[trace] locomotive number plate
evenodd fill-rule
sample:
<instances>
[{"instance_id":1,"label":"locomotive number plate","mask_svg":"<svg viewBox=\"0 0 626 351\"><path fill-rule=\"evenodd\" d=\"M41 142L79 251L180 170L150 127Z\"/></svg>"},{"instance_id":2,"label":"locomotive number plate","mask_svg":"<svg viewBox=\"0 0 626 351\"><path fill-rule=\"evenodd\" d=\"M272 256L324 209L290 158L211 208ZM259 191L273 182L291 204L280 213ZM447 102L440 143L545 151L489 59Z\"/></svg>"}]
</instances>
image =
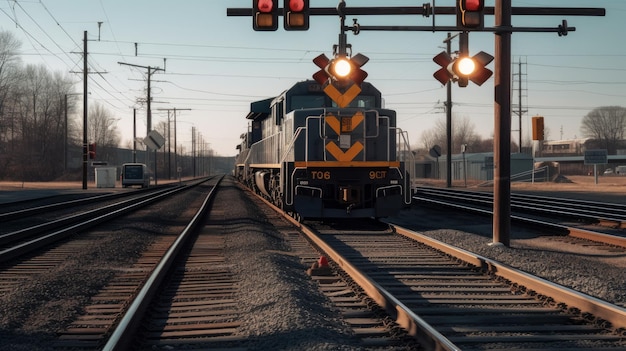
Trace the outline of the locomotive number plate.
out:
<instances>
[{"instance_id":1,"label":"locomotive number plate","mask_svg":"<svg viewBox=\"0 0 626 351\"><path fill-rule=\"evenodd\" d=\"M331 178L331 172L329 171L311 171L310 174L310 178L314 180L330 180Z\"/></svg>"},{"instance_id":2,"label":"locomotive number plate","mask_svg":"<svg viewBox=\"0 0 626 351\"><path fill-rule=\"evenodd\" d=\"M373 170L369 172L369 178L373 180L376 179L386 179L387 175L387 171L386 170L380 171L375 171Z\"/></svg>"}]
</instances>

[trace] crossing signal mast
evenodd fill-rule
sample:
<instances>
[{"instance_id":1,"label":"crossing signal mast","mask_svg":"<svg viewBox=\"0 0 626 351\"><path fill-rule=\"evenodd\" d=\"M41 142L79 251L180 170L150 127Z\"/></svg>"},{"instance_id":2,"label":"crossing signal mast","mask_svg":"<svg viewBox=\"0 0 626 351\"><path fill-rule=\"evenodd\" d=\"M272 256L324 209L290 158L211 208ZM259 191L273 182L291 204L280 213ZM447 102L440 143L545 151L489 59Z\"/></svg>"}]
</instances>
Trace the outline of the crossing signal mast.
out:
<instances>
[{"instance_id":1,"label":"crossing signal mast","mask_svg":"<svg viewBox=\"0 0 626 351\"><path fill-rule=\"evenodd\" d=\"M461 87L467 87L470 81L480 86L492 76L493 72L485 67L495 58L491 55L482 51L472 57L469 56L469 36L468 31L475 30L482 30L484 27L484 0L457 0L456 6L457 22L457 28L463 31L459 34L459 55L453 59L448 52L444 51L433 58L434 62L441 66L439 70L435 72L433 76L444 85L450 81L455 82Z\"/></svg>"},{"instance_id":2,"label":"crossing signal mast","mask_svg":"<svg viewBox=\"0 0 626 351\"><path fill-rule=\"evenodd\" d=\"M313 59L313 62L321 69L312 76L322 87L325 93L341 108L348 106L358 95L361 91L361 85L369 74L360 68L369 61L368 57L359 53L351 57L351 45L347 43L347 36L345 32L345 3L343 0L339 5L337 9L341 19L341 31L339 35L339 44L334 46L334 58L330 59L322 54Z\"/></svg>"},{"instance_id":3,"label":"crossing signal mast","mask_svg":"<svg viewBox=\"0 0 626 351\"><path fill-rule=\"evenodd\" d=\"M513 26L511 22L513 15L530 16L544 15L555 16L605 16L605 8L513 7L510 0L496 0L493 7L485 8L485 0L455 0L456 8L436 6L426 3L421 6L406 7L362 7L346 8L345 0L341 0L336 10L329 8L308 8L308 0L305 4L304 22L297 20L298 4L291 5L289 0L282 0L287 2L287 14L292 17L289 26L300 23L301 28L308 28L308 16L334 16L338 14L342 17L342 35L347 30L352 30L355 35L365 31L422 31L427 32L448 31L461 31L462 36L472 31L490 32L495 35L495 55L497 59L495 65L494 124L494 166L494 242L509 246L510 228L510 98L510 76L511 34L521 32L533 32L556 33L560 36L564 36L577 28L569 27L566 20L556 27L523 27ZM341 59L350 59L359 69L364 63L362 58L350 57L344 49L345 37L340 35L340 49L331 60L320 54L314 61L322 70L314 75L314 78L325 85L324 91L338 104L346 106L360 91L359 75L341 74ZM492 56L482 52L472 57L462 44L459 56L454 59L448 54L439 54L433 60L442 67L433 76L443 84L455 80L461 86L467 86L469 80L479 85L491 77L492 72L484 67L493 60ZM227 10L227 16L253 16L253 29L258 30L277 30L278 0L253 0L253 12L248 8ZM346 27L344 23L345 15L407 15L410 14L421 15L425 17L432 17L432 25L424 26L375 25L369 26L360 25L355 18L353 27ZM435 24L435 16L456 14L457 22L455 26L441 26ZM484 27L484 14L494 15L494 27ZM464 71L466 59L472 59L474 70ZM363 71L360 76L367 76Z\"/></svg>"},{"instance_id":4,"label":"crossing signal mast","mask_svg":"<svg viewBox=\"0 0 626 351\"><path fill-rule=\"evenodd\" d=\"M495 58L489 54L482 51L472 57L465 52L461 52L458 57L453 59L445 50L433 58L434 62L442 67L432 75L444 85L451 81L456 82L461 87L467 87L469 80L480 86L492 76L493 72L485 67Z\"/></svg>"}]
</instances>

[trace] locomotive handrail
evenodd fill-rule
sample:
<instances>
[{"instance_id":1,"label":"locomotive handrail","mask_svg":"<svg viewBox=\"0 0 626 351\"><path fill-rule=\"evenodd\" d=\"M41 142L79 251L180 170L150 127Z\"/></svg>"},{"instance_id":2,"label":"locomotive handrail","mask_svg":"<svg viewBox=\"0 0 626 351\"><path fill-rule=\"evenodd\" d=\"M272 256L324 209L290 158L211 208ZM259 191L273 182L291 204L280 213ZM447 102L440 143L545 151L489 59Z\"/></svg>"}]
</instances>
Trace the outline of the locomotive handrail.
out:
<instances>
[{"instance_id":1,"label":"locomotive handrail","mask_svg":"<svg viewBox=\"0 0 626 351\"><path fill-rule=\"evenodd\" d=\"M281 159L281 164L285 164L287 156L291 150L293 150L296 141L299 137L303 130L306 130L306 127L298 127L296 130L292 139L285 150ZM285 177L288 176L281 171L279 174L280 184L280 189L286 189ZM288 192L285 195L285 204L290 206L293 205L293 198L294 194ZM305 149L306 154L308 155L308 150ZM295 152L294 154L294 161L295 159ZM293 172L291 176L293 179ZM305 146L308 147L308 145ZM294 172L295 174L295 169Z\"/></svg>"},{"instance_id":2,"label":"locomotive handrail","mask_svg":"<svg viewBox=\"0 0 626 351\"><path fill-rule=\"evenodd\" d=\"M286 195L290 195L292 197L285 196L285 204L290 206L293 205L293 201L295 194L295 187L294 190L292 193ZM299 167L295 167L290 176L292 180L291 179L291 184L295 184L295 175L298 170L303 169Z\"/></svg>"},{"instance_id":3,"label":"locomotive handrail","mask_svg":"<svg viewBox=\"0 0 626 351\"><path fill-rule=\"evenodd\" d=\"M318 191L319 193L319 198L322 198L323 193L321 188L320 187L316 187L301 185L297 185L295 188L296 191L300 188L308 189L314 191Z\"/></svg>"},{"instance_id":4,"label":"locomotive handrail","mask_svg":"<svg viewBox=\"0 0 626 351\"><path fill-rule=\"evenodd\" d=\"M380 197L379 192L383 191L383 192L387 190L387 189L396 188L400 188L400 195L403 195L402 186L400 185L390 185L388 186L376 188L376 196L377 198ZM383 195L384 197L384 194Z\"/></svg>"},{"instance_id":5,"label":"locomotive handrail","mask_svg":"<svg viewBox=\"0 0 626 351\"><path fill-rule=\"evenodd\" d=\"M291 150L293 150L294 146L295 143L300 134L303 130L306 130L306 127L298 127L295 132L293 137L291 141L284 150L283 155L280 159L280 163L286 162L287 155L288 155ZM295 159L295 154L294 157Z\"/></svg>"}]
</instances>

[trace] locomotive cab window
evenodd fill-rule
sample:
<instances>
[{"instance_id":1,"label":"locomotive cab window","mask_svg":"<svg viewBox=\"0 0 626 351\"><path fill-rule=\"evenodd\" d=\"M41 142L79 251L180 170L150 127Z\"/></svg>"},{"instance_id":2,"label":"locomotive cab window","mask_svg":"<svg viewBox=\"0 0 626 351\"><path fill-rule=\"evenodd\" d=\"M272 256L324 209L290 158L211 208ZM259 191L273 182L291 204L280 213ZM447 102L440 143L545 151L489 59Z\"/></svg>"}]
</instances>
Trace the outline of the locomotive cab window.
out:
<instances>
[{"instance_id":1,"label":"locomotive cab window","mask_svg":"<svg viewBox=\"0 0 626 351\"><path fill-rule=\"evenodd\" d=\"M301 109L314 108L318 108L326 106L326 95L295 95L291 97L290 111Z\"/></svg>"},{"instance_id":2,"label":"locomotive cab window","mask_svg":"<svg viewBox=\"0 0 626 351\"><path fill-rule=\"evenodd\" d=\"M364 95L358 95L348 106L348 107L357 108L376 108L376 100L374 96ZM336 103L334 102L332 103L333 107L338 107Z\"/></svg>"}]
</instances>

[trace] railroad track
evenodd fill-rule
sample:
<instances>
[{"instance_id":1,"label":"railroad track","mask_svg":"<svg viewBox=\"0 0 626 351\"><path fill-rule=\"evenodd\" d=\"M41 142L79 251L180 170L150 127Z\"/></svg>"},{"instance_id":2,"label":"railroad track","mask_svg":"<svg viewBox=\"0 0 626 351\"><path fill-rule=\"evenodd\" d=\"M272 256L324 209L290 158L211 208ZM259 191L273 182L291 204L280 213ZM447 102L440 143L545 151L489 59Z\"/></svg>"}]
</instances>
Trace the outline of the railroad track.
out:
<instances>
[{"instance_id":1,"label":"railroad track","mask_svg":"<svg viewBox=\"0 0 626 351\"><path fill-rule=\"evenodd\" d=\"M102 196L59 203L5 213L5 227L11 227L12 231L0 234L0 262L5 262L21 256L57 241L61 240L80 231L128 213L178 193L187 189L188 186L178 186L157 189L152 191L120 195ZM56 218L58 214L51 212L60 209L63 213L67 213L67 208L72 208L71 214ZM45 218L39 219L35 217L29 217L49 210ZM75 207L87 205L91 205L85 210L75 213ZM26 218L29 220L15 224L9 221ZM196 181L192 186L201 183ZM104 201L107 205L101 205ZM122 200L118 201L121 196Z\"/></svg>"},{"instance_id":2,"label":"railroad track","mask_svg":"<svg viewBox=\"0 0 626 351\"><path fill-rule=\"evenodd\" d=\"M626 327L626 309L599 300L521 272L502 264L444 244L399 227L392 230L373 232L311 228L303 227L308 236L344 270L381 306L428 349L450 350L515 349L570 350L609 349L623 349L626 345L623 334L614 331Z\"/></svg>"},{"instance_id":3,"label":"railroad track","mask_svg":"<svg viewBox=\"0 0 626 351\"><path fill-rule=\"evenodd\" d=\"M461 250L450 250L416 234L400 237L404 230L377 223L376 228L359 230L333 227L320 227L309 239L332 259L335 269L328 275L311 272L313 278L365 346L390 347L407 344L406 334L415 335L426 349L481 349L485 347L506 349L540 347L547 349L577 349L605 347L610 350L624 348L623 335L615 331L626 318L623 308L609 305L524 274L518 276L508 267ZM241 331L241 324L252 315L242 313L234 299L239 283L225 263L222 248L226 240L219 231L225 224L217 219L212 226L205 227L194 245L185 246L181 238L178 250L171 247L172 237L153 243L155 252L146 255L134 266L120 272L101 293L94 297L84 316L76 320L60 337L54 348L100 349L108 339L105 350L171 348L191 344L225 348L255 344L258 340ZM320 254L310 250L295 228L279 225L280 230L307 265L317 260ZM164 267L161 272L148 278L150 283L139 289L154 266ZM175 263L176 252L190 258ZM121 317L128 306L133 316ZM540 324L550 321L550 332ZM354 278L344 280L344 270ZM499 319L505 320L497 326L490 324ZM381 309L388 311L387 318L380 314ZM171 269L167 270L165 261L171 261ZM169 285L159 287L159 280ZM155 298L154 291L163 291Z\"/></svg>"},{"instance_id":4,"label":"railroad track","mask_svg":"<svg viewBox=\"0 0 626 351\"><path fill-rule=\"evenodd\" d=\"M541 196L524 194L511 194L511 200L512 220L536 226L540 226L559 233L564 233L572 237L584 239L604 244L626 248L626 234L622 230L626 221L626 205L613 203ZM489 192L476 192L461 190L424 187L418 187L413 200L418 204L427 204L453 208L485 215L492 215L493 201L493 195ZM598 226L591 229L583 224L593 224ZM606 229L606 225L612 228Z\"/></svg>"},{"instance_id":5,"label":"railroad track","mask_svg":"<svg viewBox=\"0 0 626 351\"><path fill-rule=\"evenodd\" d=\"M121 350L132 349L145 350L191 346L209 349L243 349L254 348L263 341L242 332L241 327L248 320L257 318L254 313L245 315L238 296L241 283L228 268L224 251L225 242L230 238L224 231L224 225L215 220L205 224L193 243L180 250L181 255L176 258L166 255L171 264L163 263L160 268L169 271L167 282L159 287L161 279L151 277L137 297L102 350ZM329 296L354 331L362 346L382 347L406 344L408 340L399 335L406 335L400 328L387 325L385 321L377 316L380 310L374 310L338 276L325 271L320 276L318 271L312 271L312 277ZM281 227L280 233L298 255L307 263L314 263L320 257L298 231L291 227ZM272 222L281 219L270 209L267 214ZM221 212L219 205L210 211ZM151 276L167 274L155 271ZM281 319L286 316L274 316Z\"/></svg>"},{"instance_id":6,"label":"railroad track","mask_svg":"<svg viewBox=\"0 0 626 351\"><path fill-rule=\"evenodd\" d=\"M126 191L102 194L73 194L57 195L15 202L5 203L0 205L0 222L4 223L26 218L31 218L36 215L45 214L46 217L53 217L60 213L68 212L75 208L98 205L104 203L114 201L118 199L136 196L143 193L149 193L163 190L164 186L142 189L138 189L134 191Z\"/></svg>"},{"instance_id":7,"label":"railroad track","mask_svg":"<svg viewBox=\"0 0 626 351\"><path fill-rule=\"evenodd\" d=\"M156 306L152 310L155 322L148 327L149 331L144 334L148 340L153 332L150 328L160 328L161 332L155 340L164 340L175 333L193 335L192 330L199 325L198 320L207 321L217 316L208 312L214 295L197 293L217 287L223 288L227 283L227 272L206 270L219 261L219 248L212 247L215 241L198 240L187 255L178 255L188 247L197 234L196 230L200 224L219 183L220 179L209 193L187 226L175 237L164 237L153 245L148 252L129 272L116 276L101 293L92 299L92 305L86 308L86 312L60 335L56 348L70 348L112 350L126 350L135 348L136 333L141 324L144 314L157 294L159 288L164 281L177 282L184 286L188 283L191 287L179 295L174 294L168 289L162 298L183 299L183 303L169 302L172 304ZM176 327L162 325L169 317L178 319L183 327L173 331ZM221 329L223 333L227 328L220 328L216 322L213 330ZM183 326L192 320L196 323L192 326ZM222 278L219 282L206 277ZM189 262L180 260L189 255ZM225 311L224 318L232 317ZM204 279L196 279L200 275L204 275ZM219 309L222 303L214 303Z\"/></svg>"}]
</instances>

